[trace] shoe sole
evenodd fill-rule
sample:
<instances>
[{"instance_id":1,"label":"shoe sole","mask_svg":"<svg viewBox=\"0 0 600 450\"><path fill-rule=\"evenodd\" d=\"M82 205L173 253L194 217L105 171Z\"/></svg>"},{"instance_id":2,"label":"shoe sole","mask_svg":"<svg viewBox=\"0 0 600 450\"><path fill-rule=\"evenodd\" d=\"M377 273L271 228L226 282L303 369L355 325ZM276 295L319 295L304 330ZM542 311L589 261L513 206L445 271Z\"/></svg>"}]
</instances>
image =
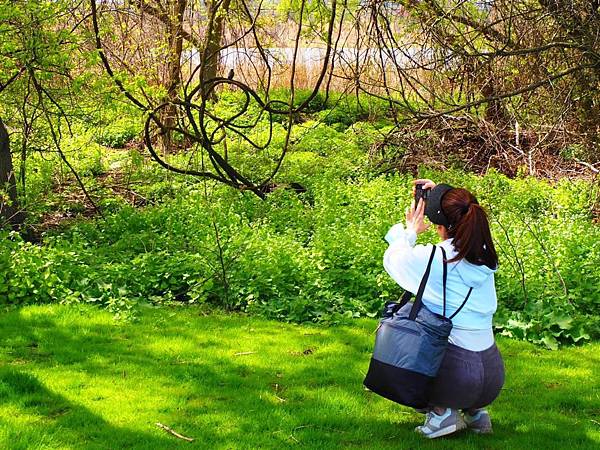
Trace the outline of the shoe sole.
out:
<instances>
[{"instance_id":1,"label":"shoe sole","mask_svg":"<svg viewBox=\"0 0 600 450\"><path fill-rule=\"evenodd\" d=\"M428 439L432 439L440 437L451 434L464 429L467 427L465 423L460 423L459 423L440 429L432 433L428 434L422 433L419 428L418 432Z\"/></svg>"},{"instance_id":2,"label":"shoe sole","mask_svg":"<svg viewBox=\"0 0 600 450\"><path fill-rule=\"evenodd\" d=\"M477 434L493 434L493 430L491 429L483 429L473 428L469 428L471 431Z\"/></svg>"}]
</instances>

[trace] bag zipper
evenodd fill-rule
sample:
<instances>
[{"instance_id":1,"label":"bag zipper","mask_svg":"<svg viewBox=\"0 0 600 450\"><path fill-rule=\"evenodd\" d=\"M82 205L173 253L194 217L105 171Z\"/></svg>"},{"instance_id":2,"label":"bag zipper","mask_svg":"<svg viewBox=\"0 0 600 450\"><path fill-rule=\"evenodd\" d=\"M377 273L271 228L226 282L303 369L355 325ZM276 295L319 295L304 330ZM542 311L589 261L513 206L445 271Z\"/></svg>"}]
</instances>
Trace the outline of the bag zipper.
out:
<instances>
[{"instance_id":1,"label":"bag zipper","mask_svg":"<svg viewBox=\"0 0 600 450\"><path fill-rule=\"evenodd\" d=\"M402 330L410 334L412 334L418 336L420 335L417 331L411 328L404 326L392 323L393 322L381 322L380 327L383 325L386 325L396 329Z\"/></svg>"}]
</instances>

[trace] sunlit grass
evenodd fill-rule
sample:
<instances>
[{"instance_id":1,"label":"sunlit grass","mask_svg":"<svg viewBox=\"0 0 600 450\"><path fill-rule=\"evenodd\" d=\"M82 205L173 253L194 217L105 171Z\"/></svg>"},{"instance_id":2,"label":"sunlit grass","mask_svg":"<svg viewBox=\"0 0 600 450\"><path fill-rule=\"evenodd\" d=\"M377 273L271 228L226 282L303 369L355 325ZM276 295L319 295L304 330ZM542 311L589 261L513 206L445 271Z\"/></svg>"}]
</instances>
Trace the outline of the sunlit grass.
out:
<instances>
[{"instance_id":1,"label":"sunlit grass","mask_svg":"<svg viewBox=\"0 0 600 450\"><path fill-rule=\"evenodd\" d=\"M513 449L596 448L600 445L600 344L551 352L525 343L503 339L499 341L507 365L507 383L500 397L491 408L495 431L494 436L479 436L467 433L446 439L425 442L411 431L422 421L422 416L363 390L362 381L372 349L374 320L357 321L351 326L332 328L290 325L240 315L208 314L197 308L145 309L137 323L118 323L107 313L93 308L58 306L33 306L2 313L0 321L0 448L172 448L178 446L200 448L368 448ZM190 444L173 437L155 426L158 421L195 440Z\"/></svg>"}]
</instances>

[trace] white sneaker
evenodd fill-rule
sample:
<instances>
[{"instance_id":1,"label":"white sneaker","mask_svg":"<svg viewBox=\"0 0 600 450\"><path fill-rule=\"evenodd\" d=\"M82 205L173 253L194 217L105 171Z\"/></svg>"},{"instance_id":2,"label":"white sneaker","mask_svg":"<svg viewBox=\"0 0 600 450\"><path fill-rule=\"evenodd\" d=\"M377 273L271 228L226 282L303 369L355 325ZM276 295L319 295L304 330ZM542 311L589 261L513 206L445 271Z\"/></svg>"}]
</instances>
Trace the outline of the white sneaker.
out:
<instances>
[{"instance_id":1,"label":"white sneaker","mask_svg":"<svg viewBox=\"0 0 600 450\"><path fill-rule=\"evenodd\" d=\"M441 415L436 414L433 410L427 413L424 425L416 427L415 431L430 439L439 437L451 434L468 427L457 410L447 408L443 414Z\"/></svg>"}]
</instances>

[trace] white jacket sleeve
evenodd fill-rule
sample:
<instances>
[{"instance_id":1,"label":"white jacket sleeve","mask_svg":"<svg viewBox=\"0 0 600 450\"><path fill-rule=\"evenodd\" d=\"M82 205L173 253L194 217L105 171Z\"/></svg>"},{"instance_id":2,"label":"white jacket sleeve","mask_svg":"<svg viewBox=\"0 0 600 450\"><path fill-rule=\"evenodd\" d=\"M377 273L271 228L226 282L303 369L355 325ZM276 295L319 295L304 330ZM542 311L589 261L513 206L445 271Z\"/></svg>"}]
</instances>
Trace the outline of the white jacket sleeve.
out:
<instances>
[{"instance_id":1,"label":"white jacket sleeve","mask_svg":"<svg viewBox=\"0 0 600 450\"><path fill-rule=\"evenodd\" d=\"M431 245L424 246L420 245L415 246L416 238L415 232L411 230L405 230L402 224L399 223L391 227L385 237L386 241L390 244L384 254L383 263L385 269L390 276L404 289L416 294L421 280L424 274L431 252Z\"/></svg>"}]
</instances>

